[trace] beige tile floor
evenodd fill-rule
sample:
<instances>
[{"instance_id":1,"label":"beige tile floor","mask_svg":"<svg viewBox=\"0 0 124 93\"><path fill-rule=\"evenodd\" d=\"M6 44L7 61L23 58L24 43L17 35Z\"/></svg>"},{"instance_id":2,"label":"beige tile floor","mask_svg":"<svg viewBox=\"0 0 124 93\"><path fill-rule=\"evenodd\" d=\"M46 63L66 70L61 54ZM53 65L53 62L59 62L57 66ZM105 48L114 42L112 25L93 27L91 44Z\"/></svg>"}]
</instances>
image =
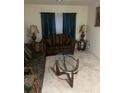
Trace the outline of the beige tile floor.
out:
<instances>
[{"instance_id":1,"label":"beige tile floor","mask_svg":"<svg viewBox=\"0 0 124 93\"><path fill-rule=\"evenodd\" d=\"M83 51L75 51L74 56L76 57L74 58L79 58L80 65L79 66L79 71L77 75L76 75L74 80L74 84L73 88L70 87L66 81L61 80L58 78L56 76L51 70L50 67L54 64L55 60L55 56L51 56L47 57L46 62L45 72L43 85L42 92L43 93L100 93L100 61L94 56L90 53L86 51L85 52Z\"/></svg>"}]
</instances>

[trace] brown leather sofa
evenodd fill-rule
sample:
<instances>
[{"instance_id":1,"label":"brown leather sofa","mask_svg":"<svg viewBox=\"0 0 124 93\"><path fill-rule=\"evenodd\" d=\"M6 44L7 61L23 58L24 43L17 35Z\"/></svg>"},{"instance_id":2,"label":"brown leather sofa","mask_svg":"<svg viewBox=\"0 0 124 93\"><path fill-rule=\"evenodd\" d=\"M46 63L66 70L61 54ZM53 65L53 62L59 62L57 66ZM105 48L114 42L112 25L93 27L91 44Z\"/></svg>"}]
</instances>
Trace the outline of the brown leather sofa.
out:
<instances>
[{"instance_id":1,"label":"brown leather sofa","mask_svg":"<svg viewBox=\"0 0 124 93\"><path fill-rule=\"evenodd\" d=\"M58 34L56 35L52 35L45 38L43 40L46 47L45 50L46 48L46 56L53 55L61 53L68 54L73 54L74 52L75 44L75 40L69 38L63 34Z\"/></svg>"}]
</instances>

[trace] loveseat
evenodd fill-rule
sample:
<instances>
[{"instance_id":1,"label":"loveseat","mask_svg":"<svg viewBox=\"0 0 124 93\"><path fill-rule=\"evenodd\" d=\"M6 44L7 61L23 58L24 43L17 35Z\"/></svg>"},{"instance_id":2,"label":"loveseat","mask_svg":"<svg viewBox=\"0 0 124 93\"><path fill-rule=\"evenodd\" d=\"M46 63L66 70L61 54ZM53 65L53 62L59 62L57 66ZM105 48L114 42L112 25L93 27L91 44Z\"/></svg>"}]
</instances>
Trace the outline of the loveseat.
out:
<instances>
[{"instance_id":1,"label":"loveseat","mask_svg":"<svg viewBox=\"0 0 124 93\"><path fill-rule=\"evenodd\" d=\"M58 53L73 54L74 52L75 44L75 40L72 39L67 37L66 35L62 34L57 34L55 35L51 35L44 38L43 37L43 41L46 47L45 50L46 48L45 52L46 50L46 56L58 54Z\"/></svg>"}]
</instances>

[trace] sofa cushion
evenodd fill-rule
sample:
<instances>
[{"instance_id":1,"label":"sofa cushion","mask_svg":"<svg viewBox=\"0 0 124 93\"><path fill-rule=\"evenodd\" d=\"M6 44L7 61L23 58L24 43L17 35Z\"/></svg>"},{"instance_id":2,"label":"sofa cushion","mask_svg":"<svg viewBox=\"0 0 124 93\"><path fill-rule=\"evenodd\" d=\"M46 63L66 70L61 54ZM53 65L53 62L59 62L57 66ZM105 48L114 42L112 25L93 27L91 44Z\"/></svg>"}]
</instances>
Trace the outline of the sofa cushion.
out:
<instances>
[{"instance_id":1,"label":"sofa cushion","mask_svg":"<svg viewBox=\"0 0 124 93\"><path fill-rule=\"evenodd\" d=\"M48 38L46 39L48 46L51 46L52 44L51 40L49 39L51 38Z\"/></svg>"},{"instance_id":2,"label":"sofa cushion","mask_svg":"<svg viewBox=\"0 0 124 93\"><path fill-rule=\"evenodd\" d=\"M56 36L56 46L59 46L59 36Z\"/></svg>"},{"instance_id":3,"label":"sofa cushion","mask_svg":"<svg viewBox=\"0 0 124 93\"><path fill-rule=\"evenodd\" d=\"M71 39L70 39L66 37L66 40L65 45L70 45Z\"/></svg>"},{"instance_id":4,"label":"sofa cushion","mask_svg":"<svg viewBox=\"0 0 124 93\"><path fill-rule=\"evenodd\" d=\"M56 36L54 35L52 35L52 46L56 46Z\"/></svg>"},{"instance_id":5,"label":"sofa cushion","mask_svg":"<svg viewBox=\"0 0 124 93\"><path fill-rule=\"evenodd\" d=\"M56 50L60 48L56 46L57 47L49 47L46 49L51 50Z\"/></svg>"},{"instance_id":6,"label":"sofa cushion","mask_svg":"<svg viewBox=\"0 0 124 93\"><path fill-rule=\"evenodd\" d=\"M66 40L65 37L67 36L63 35L62 36L62 44L65 45Z\"/></svg>"},{"instance_id":7,"label":"sofa cushion","mask_svg":"<svg viewBox=\"0 0 124 93\"><path fill-rule=\"evenodd\" d=\"M62 38L63 38L62 35L59 35L59 40L60 44L58 45L62 46L63 45Z\"/></svg>"}]
</instances>

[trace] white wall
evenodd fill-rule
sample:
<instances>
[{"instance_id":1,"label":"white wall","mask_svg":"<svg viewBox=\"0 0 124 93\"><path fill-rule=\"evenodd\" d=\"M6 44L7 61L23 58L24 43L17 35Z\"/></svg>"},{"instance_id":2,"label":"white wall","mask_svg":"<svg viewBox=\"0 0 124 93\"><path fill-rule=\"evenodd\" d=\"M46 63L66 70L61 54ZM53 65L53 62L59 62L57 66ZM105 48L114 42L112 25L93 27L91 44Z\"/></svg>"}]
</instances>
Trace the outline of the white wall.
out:
<instances>
[{"instance_id":1,"label":"white wall","mask_svg":"<svg viewBox=\"0 0 124 93\"><path fill-rule=\"evenodd\" d=\"M100 57L100 27L96 27L94 26L95 22L95 17L96 13L95 15L96 11L96 7L100 5L99 3L95 3L90 5L89 4L88 11L88 29L87 38L89 42L88 41L89 45L88 43L89 47L89 51L96 55L99 59Z\"/></svg>"},{"instance_id":2,"label":"white wall","mask_svg":"<svg viewBox=\"0 0 124 93\"><path fill-rule=\"evenodd\" d=\"M29 42L28 41L27 34L27 30L31 24L35 24L37 25L40 32L38 35L37 41L40 41L42 38L41 23L40 11L41 12L53 12L57 13L70 12L75 12L77 13L76 17L77 15L76 20L77 18L76 23L76 39L79 39L80 35L79 33L79 29L82 24L87 24L88 10L88 6L81 6L65 5L48 5L32 4L25 4L24 11L24 19L25 17L24 21L25 28L24 32L25 31L24 35L25 33L25 43Z\"/></svg>"}]
</instances>

